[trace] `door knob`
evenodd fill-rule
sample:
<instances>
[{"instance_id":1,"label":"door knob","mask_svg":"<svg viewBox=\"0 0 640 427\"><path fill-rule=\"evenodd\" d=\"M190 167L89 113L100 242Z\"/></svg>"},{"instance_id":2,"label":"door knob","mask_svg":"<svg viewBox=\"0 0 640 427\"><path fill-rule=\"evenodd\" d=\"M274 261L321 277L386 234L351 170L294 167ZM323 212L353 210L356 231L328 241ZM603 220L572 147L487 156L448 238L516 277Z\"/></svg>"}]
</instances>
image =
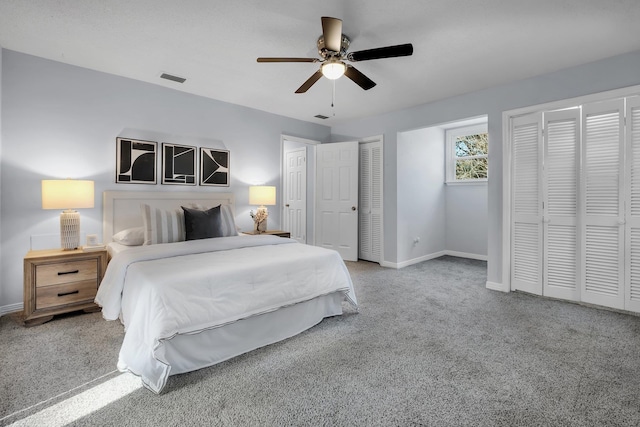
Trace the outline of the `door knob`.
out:
<instances>
[{"instance_id":1,"label":"door knob","mask_svg":"<svg viewBox=\"0 0 640 427\"><path fill-rule=\"evenodd\" d=\"M356 207L354 206L353 205L351 209L353 210L351 211L356 211Z\"/></svg>"},{"instance_id":2,"label":"door knob","mask_svg":"<svg viewBox=\"0 0 640 427\"><path fill-rule=\"evenodd\" d=\"M287 204L286 203L285 207L289 207L291 205Z\"/></svg>"}]
</instances>

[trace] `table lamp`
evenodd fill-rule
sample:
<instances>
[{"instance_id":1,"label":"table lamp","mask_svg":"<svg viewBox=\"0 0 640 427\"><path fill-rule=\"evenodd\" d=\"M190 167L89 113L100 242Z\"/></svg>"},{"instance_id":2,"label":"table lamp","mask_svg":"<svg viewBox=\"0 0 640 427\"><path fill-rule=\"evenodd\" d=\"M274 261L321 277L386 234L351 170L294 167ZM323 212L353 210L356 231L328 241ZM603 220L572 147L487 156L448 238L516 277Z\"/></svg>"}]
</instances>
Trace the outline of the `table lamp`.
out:
<instances>
[{"instance_id":1,"label":"table lamp","mask_svg":"<svg viewBox=\"0 0 640 427\"><path fill-rule=\"evenodd\" d=\"M249 203L252 205L260 205L255 214L251 210L251 215L255 223L257 232L264 232L267 228L267 223L268 211L266 205L276 205L276 186L249 186Z\"/></svg>"},{"instance_id":2,"label":"table lamp","mask_svg":"<svg viewBox=\"0 0 640 427\"><path fill-rule=\"evenodd\" d=\"M72 250L80 247L80 214L74 209L85 208L94 208L94 182L87 180L75 180L68 179L64 180L42 180L42 209L63 209L60 216L61 247L65 250Z\"/></svg>"}]
</instances>

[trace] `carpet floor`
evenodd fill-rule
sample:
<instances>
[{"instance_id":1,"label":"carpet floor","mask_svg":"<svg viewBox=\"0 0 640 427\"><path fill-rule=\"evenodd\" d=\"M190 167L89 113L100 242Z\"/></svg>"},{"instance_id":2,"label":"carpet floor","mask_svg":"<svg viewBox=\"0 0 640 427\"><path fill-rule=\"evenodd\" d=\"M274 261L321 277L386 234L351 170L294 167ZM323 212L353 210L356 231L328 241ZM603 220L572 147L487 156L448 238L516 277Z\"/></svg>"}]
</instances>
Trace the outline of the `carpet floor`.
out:
<instances>
[{"instance_id":1,"label":"carpet floor","mask_svg":"<svg viewBox=\"0 0 640 427\"><path fill-rule=\"evenodd\" d=\"M0 317L0 425L103 426L410 426L640 426L640 317L633 315L517 293L502 293L485 289L487 263L446 256L394 271L368 262L348 263L360 305L357 313L344 303L345 315L327 319L302 334L205 369L171 377L161 396L140 387L139 379L114 371L124 331L118 322L105 322L99 313L62 315L40 326L25 329L13 315Z\"/></svg>"}]
</instances>

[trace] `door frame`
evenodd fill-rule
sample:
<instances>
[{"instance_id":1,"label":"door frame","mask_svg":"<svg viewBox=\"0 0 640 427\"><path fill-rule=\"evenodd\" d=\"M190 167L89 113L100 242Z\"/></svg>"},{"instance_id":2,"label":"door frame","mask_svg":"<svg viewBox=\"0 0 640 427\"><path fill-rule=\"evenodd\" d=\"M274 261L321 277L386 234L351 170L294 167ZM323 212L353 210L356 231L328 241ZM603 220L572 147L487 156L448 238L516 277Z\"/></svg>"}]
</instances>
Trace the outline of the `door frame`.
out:
<instances>
[{"instance_id":1,"label":"door frame","mask_svg":"<svg viewBox=\"0 0 640 427\"><path fill-rule=\"evenodd\" d=\"M306 244L315 245L315 190L316 184L315 173L315 160L316 146L322 143L320 141L308 139L282 134L281 133L280 152L280 187L282 191L284 187L285 151L284 146L286 141L304 145L307 151L306 172L306 181L307 191L305 192L307 209L306 216ZM314 160L313 170L311 172L308 164L311 156ZM281 210L281 218L284 218L284 203L282 203ZM311 197L312 206L309 209L309 198ZM314 191L310 194L309 189ZM311 223L311 229L309 227Z\"/></svg>"}]
</instances>

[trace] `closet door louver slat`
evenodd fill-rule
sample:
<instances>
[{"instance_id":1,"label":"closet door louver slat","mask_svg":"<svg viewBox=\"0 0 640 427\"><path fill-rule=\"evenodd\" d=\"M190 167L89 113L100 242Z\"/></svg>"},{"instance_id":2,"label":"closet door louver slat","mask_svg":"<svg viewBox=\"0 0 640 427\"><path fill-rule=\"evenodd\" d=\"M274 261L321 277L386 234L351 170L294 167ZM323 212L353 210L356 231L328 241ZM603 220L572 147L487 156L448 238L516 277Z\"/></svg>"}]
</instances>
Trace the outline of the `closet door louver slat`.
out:
<instances>
[{"instance_id":1,"label":"closet door louver slat","mask_svg":"<svg viewBox=\"0 0 640 427\"><path fill-rule=\"evenodd\" d=\"M545 199L544 222L544 247L543 292L545 296L579 301L578 270L578 236L577 221L578 199L578 174L580 131L580 108L575 108L563 111L544 113L545 138L544 143L544 178L543 187Z\"/></svg>"},{"instance_id":2,"label":"closet door louver slat","mask_svg":"<svg viewBox=\"0 0 640 427\"><path fill-rule=\"evenodd\" d=\"M624 308L624 221L623 201L624 197L624 119L624 99L588 104L582 107L583 141L583 192L584 206L583 211L581 271L581 301L620 309Z\"/></svg>"},{"instance_id":3,"label":"closet door louver slat","mask_svg":"<svg viewBox=\"0 0 640 427\"><path fill-rule=\"evenodd\" d=\"M359 144L360 168L359 219L359 259L381 263L382 259L381 249L382 245L382 162L382 141L377 141Z\"/></svg>"},{"instance_id":4,"label":"closet door louver slat","mask_svg":"<svg viewBox=\"0 0 640 427\"><path fill-rule=\"evenodd\" d=\"M512 120L511 134L513 155L512 172L512 218L511 281L512 289L538 294L542 294L542 215L541 202L542 198L541 189L542 123L542 115L537 113L516 118Z\"/></svg>"},{"instance_id":5,"label":"closet door louver slat","mask_svg":"<svg viewBox=\"0 0 640 427\"><path fill-rule=\"evenodd\" d=\"M629 183L627 190L626 225L627 240L625 250L625 261L626 271L625 282L626 286L625 293L625 309L640 312L640 97L627 98L626 121L627 182Z\"/></svg>"}]
</instances>

